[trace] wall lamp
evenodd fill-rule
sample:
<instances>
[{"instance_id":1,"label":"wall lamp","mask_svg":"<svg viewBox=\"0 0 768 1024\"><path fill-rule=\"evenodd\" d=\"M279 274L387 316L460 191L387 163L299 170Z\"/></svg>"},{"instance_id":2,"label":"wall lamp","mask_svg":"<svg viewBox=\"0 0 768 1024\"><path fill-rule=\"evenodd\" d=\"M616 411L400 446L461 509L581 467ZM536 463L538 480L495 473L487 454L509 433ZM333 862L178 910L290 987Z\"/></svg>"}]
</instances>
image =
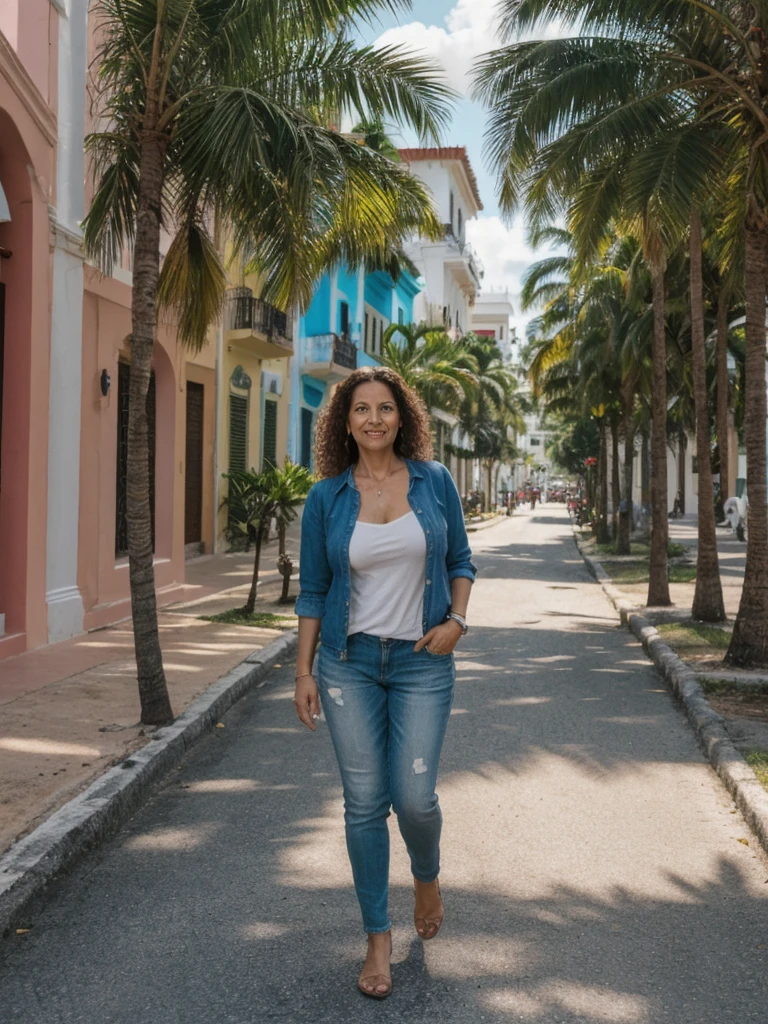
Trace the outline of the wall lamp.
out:
<instances>
[{"instance_id":1,"label":"wall lamp","mask_svg":"<svg viewBox=\"0 0 768 1024\"><path fill-rule=\"evenodd\" d=\"M106 368L102 370L100 378L100 387L102 395L106 397L109 392L111 384L111 378Z\"/></svg>"}]
</instances>

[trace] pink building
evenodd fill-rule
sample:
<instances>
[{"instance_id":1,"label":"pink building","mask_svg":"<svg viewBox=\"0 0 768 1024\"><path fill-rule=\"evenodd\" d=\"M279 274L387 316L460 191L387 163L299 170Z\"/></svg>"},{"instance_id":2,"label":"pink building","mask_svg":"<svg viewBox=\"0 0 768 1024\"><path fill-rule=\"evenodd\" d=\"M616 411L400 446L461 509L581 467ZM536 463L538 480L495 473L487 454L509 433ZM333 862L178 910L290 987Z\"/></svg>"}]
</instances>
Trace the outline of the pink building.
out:
<instances>
[{"instance_id":1,"label":"pink building","mask_svg":"<svg viewBox=\"0 0 768 1024\"><path fill-rule=\"evenodd\" d=\"M131 276L128 261L108 279L84 263L81 246L86 197L83 140L86 130L86 70L92 46L87 0L0 0L0 659L125 617L130 611L122 500L125 465L124 422L129 364ZM214 537L213 458L215 410L215 359L212 345L188 362L169 324L160 329L155 360L154 425L156 579L161 603L177 598L184 579L185 546L211 551Z\"/></svg>"}]
</instances>

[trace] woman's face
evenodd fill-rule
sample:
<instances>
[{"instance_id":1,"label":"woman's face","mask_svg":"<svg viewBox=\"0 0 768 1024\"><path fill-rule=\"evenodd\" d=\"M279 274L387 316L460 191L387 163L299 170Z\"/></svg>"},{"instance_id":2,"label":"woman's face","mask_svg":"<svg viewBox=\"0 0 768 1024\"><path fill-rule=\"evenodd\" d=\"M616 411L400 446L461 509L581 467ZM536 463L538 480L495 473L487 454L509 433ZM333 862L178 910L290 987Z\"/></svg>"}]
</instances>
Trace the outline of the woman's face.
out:
<instances>
[{"instance_id":1,"label":"woman's face","mask_svg":"<svg viewBox=\"0 0 768 1024\"><path fill-rule=\"evenodd\" d=\"M401 423L400 414L393 394L389 386L377 380L358 385L354 390L347 422L348 429L361 450L373 453L392 449Z\"/></svg>"}]
</instances>

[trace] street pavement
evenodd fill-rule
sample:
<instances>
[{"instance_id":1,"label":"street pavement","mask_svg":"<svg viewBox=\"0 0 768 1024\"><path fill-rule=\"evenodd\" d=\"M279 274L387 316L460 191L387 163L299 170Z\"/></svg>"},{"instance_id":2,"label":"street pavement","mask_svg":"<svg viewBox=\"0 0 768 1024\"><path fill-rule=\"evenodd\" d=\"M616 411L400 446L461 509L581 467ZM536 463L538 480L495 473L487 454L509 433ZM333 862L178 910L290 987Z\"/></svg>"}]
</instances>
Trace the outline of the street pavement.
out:
<instances>
[{"instance_id":1,"label":"street pavement","mask_svg":"<svg viewBox=\"0 0 768 1024\"><path fill-rule=\"evenodd\" d=\"M459 647L456 696L438 786L445 819L441 881L448 915L438 939L422 944L412 929L412 883L394 818L391 910L394 918L393 997L380 1005L355 991L365 946L344 847L340 789L327 731L309 734L293 719L291 664L275 670L267 685L238 704L121 832L50 889L45 906L30 917L31 933L6 940L0 953L0 1020L5 1024L259 1024L273 1021L308 1024L527 1022L531 1024L724 1024L768 1021L768 863L700 752L680 710L583 566L563 506L546 505L471 536L481 573L470 606L471 631Z\"/></svg>"}]
</instances>

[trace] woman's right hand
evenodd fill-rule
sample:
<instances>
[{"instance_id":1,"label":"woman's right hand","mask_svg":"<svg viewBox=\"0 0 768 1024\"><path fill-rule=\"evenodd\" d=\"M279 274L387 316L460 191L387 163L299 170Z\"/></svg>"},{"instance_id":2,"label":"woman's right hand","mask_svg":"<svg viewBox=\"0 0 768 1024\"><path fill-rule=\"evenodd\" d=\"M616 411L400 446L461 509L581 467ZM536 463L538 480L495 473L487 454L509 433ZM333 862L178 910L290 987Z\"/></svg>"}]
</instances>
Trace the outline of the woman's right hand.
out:
<instances>
[{"instance_id":1,"label":"woman's right hand","mask_svg":"<svg viewBox=\"0 0 768 1024\"><path fill-rule=\"evenodd\" d=\"M304 725L312 731L316 731L316 721L320 718L321 710L317 684L312 674L303 674L296 679L296 687L294 699L294 703L298 716Z\"/></svg>"}]
</instances>

